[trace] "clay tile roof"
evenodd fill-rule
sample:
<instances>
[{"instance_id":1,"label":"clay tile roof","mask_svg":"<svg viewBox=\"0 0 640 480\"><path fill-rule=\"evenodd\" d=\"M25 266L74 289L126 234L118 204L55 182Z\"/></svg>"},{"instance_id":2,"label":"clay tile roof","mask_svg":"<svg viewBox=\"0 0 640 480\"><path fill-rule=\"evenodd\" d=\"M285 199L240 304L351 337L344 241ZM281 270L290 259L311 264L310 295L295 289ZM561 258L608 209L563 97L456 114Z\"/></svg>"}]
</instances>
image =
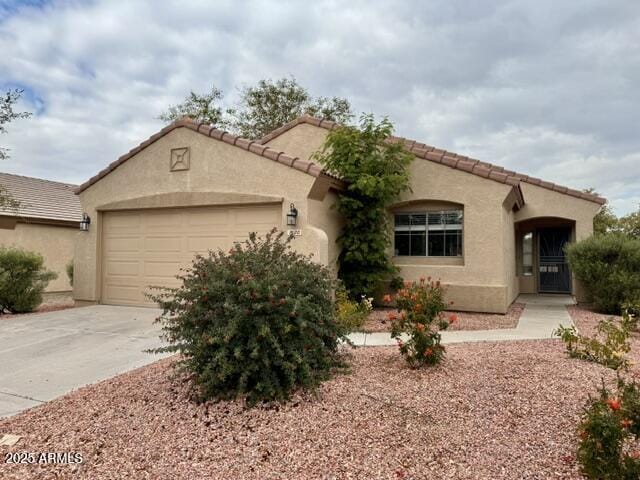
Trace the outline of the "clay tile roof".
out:
<instances>
[{"instance_id":1,"label":"clay tile roof","mask_svg":"<svg viewBox=\"0 0 640 480\"><path fill-rule=\"evenodd\" d=\"M74 193L76 185L5 173L0 173L0 187L4 188L10 196L20 204L17 210L8 208L0 209L1 214L29 219L50 220L68 222L80 222L82 215L82 211L79 199Z\"/></svg>"},{"instance_id":2,"label":"clay tile roof","mask_svg":"<svg viewBox=\"0 0 640 480\"><path fill-rule=\"evenodd\" d=\"M606 199L592 194L581 192L509 170L502 167L444 150L413 140L397 137L390 137L389 142L402 142L408 150L413 153L416 157L444 165L499 182L519 187L520 182L532 184L567 195L591 201L601 205L606 203ZM289 130L302 123L306 123L330 130L338 125L334 122L319 119L305 115L298 118L286 124L270 133L255 143L266 144ZM516 192L517 196L521 196L521 192Z\"/></svg>"},{"instance_id":3,"label":"clay tile roof","mask_svg":"<svg viewBox=\"0 0 640 480\"><path fill-rule=\"evenodd\" d=\"M295 157L283 156L283 152L279 152L261 144L263 142L255 142L195 121L187 116L170 124L119 158L80 186L76 188L75 193L80 193L85 190L117 168L136 154L160 138L177 128L187 128L203 135L213 138L263 157L290 167L316 177L324 176L330 178L336 187L342 187L343 183L334 175L320 169L312 162ZM313 119L315 126L320 125L321 121L317 119ZM330 127L323 124L323 128L330 128Z\"/></svg>"}]
</instances>

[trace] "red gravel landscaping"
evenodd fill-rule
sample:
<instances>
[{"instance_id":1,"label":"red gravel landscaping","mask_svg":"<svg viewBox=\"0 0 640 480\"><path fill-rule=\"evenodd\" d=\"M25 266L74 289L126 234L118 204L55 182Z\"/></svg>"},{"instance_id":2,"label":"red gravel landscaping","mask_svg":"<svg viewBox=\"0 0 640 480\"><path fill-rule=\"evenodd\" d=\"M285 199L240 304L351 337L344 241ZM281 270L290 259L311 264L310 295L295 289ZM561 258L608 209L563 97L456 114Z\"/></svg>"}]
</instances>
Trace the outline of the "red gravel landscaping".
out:
<instances>
[{"instance_id":1,"label":"red gravel landscaping","mask_svg":"<svg viewBox=\"0 0 640 480\"><path fill-rule=\"evenodd\" d=\"M55 478L110 479L344 479L524 479L581 479L573 457L577 440L575 430L586 395L594 391L602 377L612 382L615 373L594 363L568 359L559 340L464 344L447 346L446 361L439 367L419 371L407 369L394 347L362 348L351 354L352 370L323 384L315 394L298 394L289 404L245 410L241 402L222 402L197 405L189 400L185 382L172 377L171 358L88 387L14 417L0 421L0 434L11 433L24 436L16 446L0 448L3 459L6 451L49 452L80 452L85 460L81 466L0 465L0 479Z\"/></svg>"},{"instance_id":2,"label":"red gravel landscaping","mask_svg":"<svg viewBox=\"0 0 640 480\"><path fill-rule=\"evenodd\" d=\"M449 311L444 313L447 317L452 314L456 315L457 319L449 328L449 330L479 330L515 328L524 309L525 305L520 303L513 303L509 308L506 314L496 314L472 312ZM360 330L367 333L378 332L385 332L390 331L390 322L388 319L388 313L397 313L397 310L392 308L380 308L374 310Z\"/></svg>"}]
</instances>

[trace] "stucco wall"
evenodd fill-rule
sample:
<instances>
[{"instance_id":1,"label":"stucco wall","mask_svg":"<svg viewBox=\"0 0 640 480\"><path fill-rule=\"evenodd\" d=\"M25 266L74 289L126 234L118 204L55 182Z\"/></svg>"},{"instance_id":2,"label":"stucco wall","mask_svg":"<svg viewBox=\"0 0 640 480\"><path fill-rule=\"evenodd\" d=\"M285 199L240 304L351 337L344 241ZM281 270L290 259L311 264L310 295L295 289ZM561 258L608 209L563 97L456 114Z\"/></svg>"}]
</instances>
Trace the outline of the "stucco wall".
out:
<instances>
[{"instance_id":1,"label":"stucco wall","mask_svg":"<svg viewBox=\"0 0 640 480\"><path fill-rule=\"evenodd\" d=\"M525 201L524 207L514 214L514 221L519 222L539 218L559 218L573 221L572 241L579 241L593 235L593 218L601 207L597 203L566 195L537 186L522 182L521 187ZM572 283L573 293L579 301L587 301L584 290L577 279L573 276ZM535 280L531 277L526 278L520 277L519 279L524 291L528 291L532 286L535 291Z\"/></svg>"},{"instance_id":2,"label":"stucco wall","mask_svg":"<svg viewBox=\"0 0 640 480\"><path fill-rule=\"evenodd\" d=\"M536 292L535 278L518 276L517 251L515 222L541 217L556 217L571 220L574 226L574 240L580 240L592 234L592 221L599 208L598 204L522 182L521 188L526 203L521 210L514 212L508 202L501 204L508 197L511 187L417 158L412 165L412 193L405 195L403 201L420 200L457 202L464 206L464 260L437 258L406 257L393 259L401 269L401 275L408 279L416 279L423 274L439 278L449 286L449 295L460 309L494 311L504 311L520 292ZM323 146L328 130L307 124L299 124L267 143L270 147L307 159ZM584 299L580 285L574 278L573 289L578 299Z\"/></svg>"},{"instance_id":3,"label":"stucco wall","mask_svg":"<svg viewBox=\"0 0 640 480\"><path fill-rule=\"evenodd\" d=\"M404 195L392 211L409 211L422 208L436 207L443 202L452 202L462 205L464 210L463 259L451 258L402 257L394 258L394 262L400 269L400 275L409 280L416 280L423 275L438 278L447 285L448 299L453 300L457 309L499 312L504 312L517 293L515 270L515 245L506 245L514 241L512 213L503 209L503 203L511 191L511 187L417 158L411 166L412 192ZM328 130L301 123L268 143L270 147L307 159L323 146ZM403 206L405 202L425 201L421 203Z\"/></svg>"},{"instance_id":4,"label":"stucco wall","mask_svg":"<svg viewBox=\"0 0 640 480\"><path fill-rule=\"evenodd\" d=\"M264 144L276 150L285 152L290 155L296 156L302 159L309 160L315 152L321 150L324 144L328 131L325 129L308 124L299 124L269 142Z\"/></svg>"},{"instance_id":5,"label":"stucco wall","mask_svg":"<svg viewBox=\"0 0 640 480\"><path fill-rule=\"evenodd\" d=\"M394 262L400 269L400 275L407 280L417 280L421 276L429 276L441 280L448 288L448 299L454 301L454 309L504 312L509 305L510 288L505 277L505 245L503 203L511 191L511 187L422 159L415 159L411 166L412 192L404 193L400 203L424 201L423 205L435 202L452 202L463 206L463 262L456 258L394 257ZM419 209L420 203L401 207L406 210Z\"/></svg>"},{"instance_id":6,"label":"stucco wall","mask_svg":"<svg viewBox=\"0 0 640 480\"><path fill-rule=\"evenodd\" d=\"M338 194L334 191L330 190L322 201L314 200L309 200L309 222L326 233L327 237L327 254L328 258L327 263L332 270L337 274L337 262L340 249L337 243L337 239L340 234L343 223L342 217L333 206L338 198Z\"/></svg>"},{"instance_id":7,"label":"stucco wall","mask_svg":"<svg viewBox=\"0 0 640 480\"><path fill-rule=\"evenodd\" d=\"M600 208L599 204L560 193L523 182L521 188L525 201L524 207L515 213L514 220L517 222L533 218L544 217L554 217L572 220L576 222L575 235L576 242L593 234L593 218Z\"/></svg>"},{"instance_id":8,"label":"stucco wall","mask_svg":"<svg viewBox=\"0 0 640 480\"><path fill-rule=\"evenodd\" d=\"M17 223L14 229L0 229L0 246L13 246L40 253L44 257L46 268L57 273L58 277L49 283L46 292L70 292L71 286L66 271L66 265L74 258L74 244L79 232L77 228L39 224Z\"/></svg>"},{"instance_id":9,"label":"stucco wall","mask_svg":"<svg viewBox=\"0 0 640 480\"><path fill-rule=\"evenodd\" d=\"M502 228L504 252L504 276L507 289L507 302L509 306L516 298L520 291L520 287L517 275L516 248L516 241L514 223L514 210L508 205L504 205L502 211L503 220L502 221L503 228Z\"/></svg>"},{"instance_id":10,"label":"stucco wall","mask_svg":"<svg viewBox=\"0 0 640 480\"><path fill-rule=\"evenodd\" d=\"M226 192L281 197L284 204L281 228L286 229L286 215L289 203L294 203L299 212L298 227L304 233L294 241L295 248L305 253L311 253L322 263L328 263L328 237L322 230L309 224L309 212L307 198L316 178L299 171L219 141L204 136L185 128L178 128L153 143L80 194L83 210L92 217L91 231L79 234L75 256L76 266L74 296L79 301L99 301L101 271L100 270L101 206L125 200L177 192ZM169 168L171 148L190 147L190 170L171 172ZM167 205L175 206L175 199L180 196L157 197L161 204L154 203L155 208L162 207L162 198L166 198Z\"/></svg>"}]
</instances>

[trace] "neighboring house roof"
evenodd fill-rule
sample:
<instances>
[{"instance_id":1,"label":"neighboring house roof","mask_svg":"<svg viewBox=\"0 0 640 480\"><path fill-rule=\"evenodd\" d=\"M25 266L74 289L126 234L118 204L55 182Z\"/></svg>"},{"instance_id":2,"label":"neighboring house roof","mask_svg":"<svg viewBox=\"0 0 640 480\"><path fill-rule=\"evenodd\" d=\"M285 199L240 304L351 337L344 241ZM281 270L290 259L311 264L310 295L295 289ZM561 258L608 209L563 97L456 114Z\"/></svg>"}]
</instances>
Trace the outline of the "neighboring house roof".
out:
<instances>
[{"instance_id":1,"label":"neighboring house roof","mask_svg":"<svg viewBox=\"0 0 640 480\"><path fill-rule=\"evenodd\" d=\"M185 117L170 124L113 162L104 169L77 188L75 192L80 193L104 177L145 148L177 128L184 127L206 136L222 141L228 144L248 151L315 177L327 177L337 186L343 185L341 181L334 176L323 170L320 165L310 161L291 156L263 145L258 141L251 141L210 126L206 124L197 122L189 118Z\"/></svg>"},{"instance_id":2,"label":"neighboring house roof","mask_svg":"<svg viewBox=\"0 0 640 480\"><path fill-rule=\"evenodd\" d=\"M597 203L601 205L606 203L606 199L598 196L562 186L533 177L506 169L502 167L434 147L417 141L393 136L388 140L392 142L402 142L411 153L420 158L441 164L499 182L518 187L521 181L534 185L568 195ZM332 121L320 119L305 115L294 120L275 130L258 141L264 145L297 125L305 123L329 130L335 128L339 125Z\"/></svg>"},{"instance_id":3,"label":"neighboring house roof","mask_svg":"<svg viewBox=\"0 0 640 480\"><path fill-rule=\"evenodd\" d=\"M0 214L3 215L31 219L50 220L66 222L80 222L82 215L82 211L79 199L74 193L75 185L36 178L4 173L0 173L0 187L4 188L9 195L21 205L16 209L8 208L0 209Z\"/></svg>"}]
</instances>

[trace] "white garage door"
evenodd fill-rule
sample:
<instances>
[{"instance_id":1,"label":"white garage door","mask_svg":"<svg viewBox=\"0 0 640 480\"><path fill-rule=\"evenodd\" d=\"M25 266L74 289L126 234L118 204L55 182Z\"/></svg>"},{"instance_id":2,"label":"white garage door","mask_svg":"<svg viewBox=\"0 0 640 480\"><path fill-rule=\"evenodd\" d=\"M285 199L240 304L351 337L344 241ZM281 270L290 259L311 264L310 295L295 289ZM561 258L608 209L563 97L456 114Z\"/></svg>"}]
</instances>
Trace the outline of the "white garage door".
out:
<instances>
[{"instance_id":1,"label":"white garage door","mask_svg":"<svg viewBox=\"0 0 640 480\"><path fill-rule=\"evenodd\" d=\"M218 249L228 250L234 242L246 239L252 230L262 234L281 224L281 205L243 207L212 207L115 212L107 212L103 215L102 270L102 303L117 305L153 305L144 295L150 285L176 286L180 283L175 278L181 267L189 266L196 254Z\"/></svg>"}]
</instances>

